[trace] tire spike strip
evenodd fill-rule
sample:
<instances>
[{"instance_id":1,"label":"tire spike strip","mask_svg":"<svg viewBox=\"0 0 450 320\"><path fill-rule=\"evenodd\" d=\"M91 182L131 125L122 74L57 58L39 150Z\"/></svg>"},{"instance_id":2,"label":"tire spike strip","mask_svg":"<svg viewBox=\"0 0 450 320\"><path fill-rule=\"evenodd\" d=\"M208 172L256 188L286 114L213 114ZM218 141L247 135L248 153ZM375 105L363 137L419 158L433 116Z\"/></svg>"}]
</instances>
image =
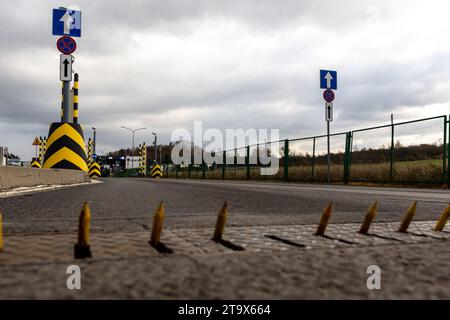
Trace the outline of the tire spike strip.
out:
<instances>
[{"instance_id":1,"label":"tire spike strip","mask_svg":"<svg viewBox=\"0 0 450 320\"><path fill-rule=\"evenodd\" d=\"M367 234L370 228L371 224L374 220L377 212L378 207L378 203L376 200L369 209L360 228L359 233L363 234Z\"/></svg>"},{"instance_id":2,"label":"tire spike strip","mask_svg":"<svg viewBox=\"0 0 450 320\"><path fill-rule=\"evenodd\" d=\"M228 212L227 202L225 201L224 205L223 206L219 212L218 215L214 232L212 240L218 242L222 240L225 226L227 218Z\"/></svg>"},{"instance_id":3,"label":"tire spike strip","mask_svg":"<svg viewBox=\"0 0 450 320\"><path fill-rule=\"evenodd\" d=\"M89 243L90 241L90 229L91 213L89 205L87 202L85 202L81 211L79 219L78 240L74 247L74 255L75 259L81 259L88 258L92 256Z\"/></svg>"},{"instance_id":4,"label":"tire spike strip","mask_svg":"<svg viewBox=\"0 0 450 320\"><path fill-rule=\"evenodd\" d=\"M450 216L450 205L448 205L444 210L438 220L435 226L434 231L438 231L439 232L443 231L444 228Z\"/></svg>"},{"instance_id":5,"label":"tire spike strip","mask_svg":"<svg viewBox=\"0 0 450 320\"><path fill-rule=\"evenodd\" d=\"M405 214L402 222L397 232L406 233L410 224L413 219L416 212L417 202L418 201L414 201L414 202L410 207Z\"/></svg>"},{"instance_id":6,"label":"tire spike strip","mask_svg":"<svg viewBox=\"0 0 450 320\"><path fill-rule=\"evenodd\" d=\"M331 218L332 208L332 201L330 201L326 208L325 208L321 217L321 219L316 232L315 235L322 236L324 235L330 219Z\"/></svg>"}]
</instances>

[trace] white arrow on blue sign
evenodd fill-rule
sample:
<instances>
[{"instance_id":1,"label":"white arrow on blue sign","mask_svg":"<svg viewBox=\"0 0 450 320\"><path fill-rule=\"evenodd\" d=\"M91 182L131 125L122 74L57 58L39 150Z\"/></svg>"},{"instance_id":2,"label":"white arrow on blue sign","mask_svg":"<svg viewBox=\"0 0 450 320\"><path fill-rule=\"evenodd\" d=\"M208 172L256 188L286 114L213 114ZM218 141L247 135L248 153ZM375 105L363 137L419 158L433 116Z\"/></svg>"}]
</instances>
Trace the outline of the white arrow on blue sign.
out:
<instances>
[{"instance_id":1,"label":"white arrow on blue sign","mask_svg":"<svg viewBox=\"0 0 450 320\"><path fill-rule=\"evenodd\" d=\"M337 88L337 73L336 71L324 70L320 70L320 88L325 89L331 89L336 90Z\"/></svg>"},{"instance_id":2,"label":"white arrow on blue sign","mask_svg":"<svg viewBox=\"0 0 450 320\"><path fill-rule=\"evenodd\" d=\"M75 37L81 37L81 11L77 11L69 9L63 8L53 9L53 20L52 35L65 35Z\"/></svg>"}]
</instances>

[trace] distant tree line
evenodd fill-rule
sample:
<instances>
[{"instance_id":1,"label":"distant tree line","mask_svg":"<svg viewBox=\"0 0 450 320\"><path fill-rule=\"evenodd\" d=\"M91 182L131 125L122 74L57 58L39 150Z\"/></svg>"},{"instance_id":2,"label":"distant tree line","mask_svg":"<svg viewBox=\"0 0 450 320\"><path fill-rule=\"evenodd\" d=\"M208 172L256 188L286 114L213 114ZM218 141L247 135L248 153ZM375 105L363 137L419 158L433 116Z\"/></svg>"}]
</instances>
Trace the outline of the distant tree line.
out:
<instances>
[{"instance_id":1,"label":"distant tree line","mask_svg":"<svg viewBox=\"0 0 450 320\"><path fill-rule=\"evenodd\" d=\"M394 146L394 161L413 161L437 159L442 159L443 155L443 145L433 144L425 144L406 146L401 145L399 141L397 141ZM383 146L379 148L365 148L352 150L351 157L351 163L354 164L381 163L389 162L391 157L391 149ZM293 166L312 165L313 161L312 155L308 153L301 153L289 152L289 165ZM340 151L335 153L330 153L331 163L344 163L344 151ZM319 155L315 155L314 160L315 164L327 164L327 154L321 154Z\"/></svg>"}]
</instances>

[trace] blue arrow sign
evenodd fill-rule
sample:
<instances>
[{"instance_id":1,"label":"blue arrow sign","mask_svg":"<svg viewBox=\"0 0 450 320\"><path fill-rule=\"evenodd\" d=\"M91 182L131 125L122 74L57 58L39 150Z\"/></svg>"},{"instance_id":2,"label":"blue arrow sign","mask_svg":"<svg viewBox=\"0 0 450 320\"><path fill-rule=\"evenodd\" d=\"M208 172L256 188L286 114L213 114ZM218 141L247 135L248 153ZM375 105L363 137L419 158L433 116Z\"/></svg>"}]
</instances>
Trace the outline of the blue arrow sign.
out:
<instances>
[{"instance_id":1,"label":"blue arrow sign","mask_svg":"<svg viewBox=\"0 0 450 320\"><path fill-rule=\"evenodd\" d=\"M336 71L324 70L320 70L320 88L325 89L331 89L336 90L337 88L337 73Z\"/></svg>"},{"instance_id":2,"label":"blue arrow sign","mask_svg":"<svg viewBox=\"0 0 450 320\"><path fill-rule=\"evenodd\" d=\"M78 11L62 8L58 9L53 9L53 20L52 35L65 35L75 37L81 37L81 11Z\"/></svg>"}]
</instances>

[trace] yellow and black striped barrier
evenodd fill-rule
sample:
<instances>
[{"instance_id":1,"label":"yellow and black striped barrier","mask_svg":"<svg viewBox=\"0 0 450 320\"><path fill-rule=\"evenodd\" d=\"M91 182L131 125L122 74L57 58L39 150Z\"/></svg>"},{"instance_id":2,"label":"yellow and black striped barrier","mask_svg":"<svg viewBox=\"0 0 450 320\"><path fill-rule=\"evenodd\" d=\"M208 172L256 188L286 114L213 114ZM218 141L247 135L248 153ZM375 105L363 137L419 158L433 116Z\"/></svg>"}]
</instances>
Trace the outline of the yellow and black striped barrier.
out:
<instances>
[{"instance_id":1,"label":"yellow and black striped barrier","mask_svg":"<svg viewBox=\"0 0 450 320\"><path fill-rule=\"evenodd\" d=\"M96 162L94 161L90 164L89 169L89 177L101 177L101 168L99 164Z\"/></svg>"},{"instance_id":2,"label":"yellow and black striped barrier","mask_svg":"<svg viewBox=\"0 0 450 320\"><path fill-rule=\"evenodd\" d=\"M155 163L152 168L151 173L152 178L157 178L162 177L162 173L160 165L157 163Z\"/></svg>"},{"instance_id":3,"label":"yellow and black striped barrier","mask_svg":"<svg viewBox=\"0 0 450 320\"><path fill-rule=\"evenodd\" d=\"M86 162L86 156L83 133L81 126L76 123L70 123L56 122L51 124L49 131L47 142L47 147L45 155L43 168L54 168L78 170L88 172L88 166Z\"/></svg>"},{"instance_id":4,"label":"yellow and black striped barrier","mask_svg":"<svg viewBox=\"0 0 450 320\"><path fill-rule=\"evenodd\" d=\"M37 158L33 158L33 160L30 166L33 168L41 168L41 165Z\"/></svg>"}]
</instances>

